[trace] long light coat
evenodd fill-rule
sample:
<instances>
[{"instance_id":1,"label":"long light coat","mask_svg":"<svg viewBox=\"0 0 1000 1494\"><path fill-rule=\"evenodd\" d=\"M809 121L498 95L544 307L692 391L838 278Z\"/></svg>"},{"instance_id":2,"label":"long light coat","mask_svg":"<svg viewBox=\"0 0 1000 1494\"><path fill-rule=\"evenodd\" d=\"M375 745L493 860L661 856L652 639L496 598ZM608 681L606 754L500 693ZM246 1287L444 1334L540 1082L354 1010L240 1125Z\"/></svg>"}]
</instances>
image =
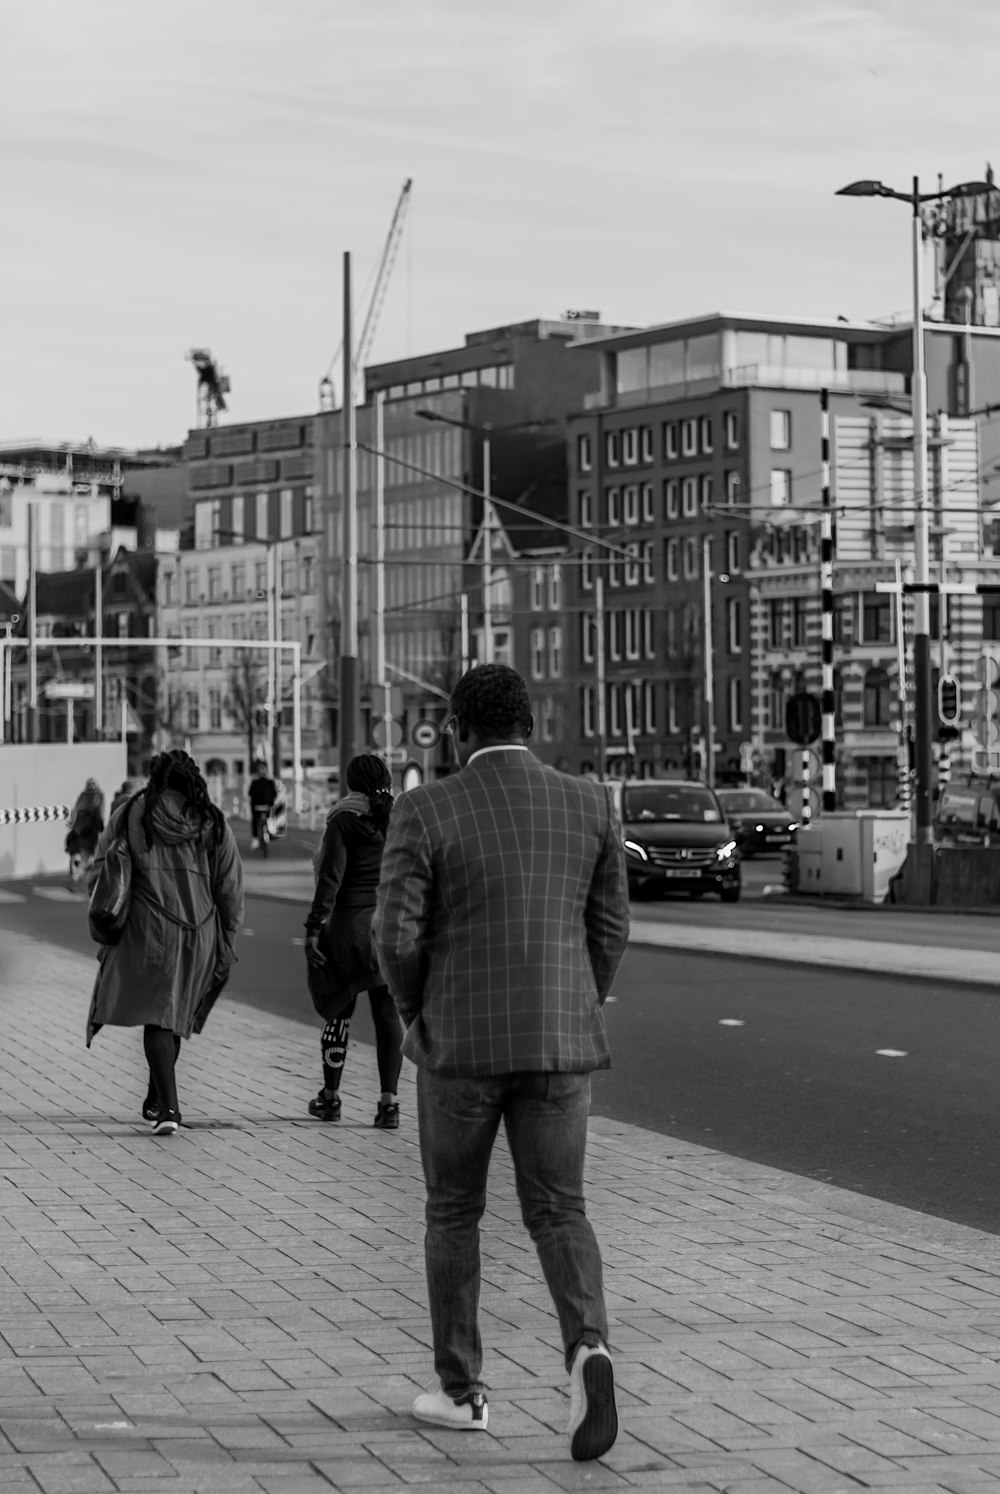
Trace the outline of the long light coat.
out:
<instances>
[{"instance_id":1,"label":"long light coat","mask_svg":"<svg viewBox=\"0 0 1000 1494\"><path fill-rule=\"evenodd\" d=\"M95 879L110 845L126 819L132 859L132 895L127 923L120 943L100 949L100 968L87 1026L87 1044L101 1025L156 1025L187 1038L194 1028L199 1009L216 979L220 966L232 958L232 939L245 914L242 863L233 833L226 823L218 840L215 831L204 828L183 796L170 789L161 795L154 816L152 844L148 847L141 821L143 798L119 807L102 833L91 874Z\"/></svg>"}]
</instances>

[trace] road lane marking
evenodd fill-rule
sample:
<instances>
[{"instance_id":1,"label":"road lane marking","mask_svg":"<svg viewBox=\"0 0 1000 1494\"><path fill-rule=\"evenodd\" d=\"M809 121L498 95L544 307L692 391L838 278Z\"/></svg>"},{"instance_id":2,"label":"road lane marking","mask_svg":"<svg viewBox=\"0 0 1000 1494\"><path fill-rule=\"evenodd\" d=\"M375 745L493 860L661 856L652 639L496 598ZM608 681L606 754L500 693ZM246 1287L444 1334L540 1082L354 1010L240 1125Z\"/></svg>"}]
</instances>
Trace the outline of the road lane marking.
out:
<instances>
[{"instance_id":1,"label":"road lane marking","mask_svg":"<svg viewBox=\"0 0 1000 1494\"><path fill-rule=\"evenodd\" d=\"M876 1050L876 1056L884 1056L894 1058L898 1058L908 1056L908 1052L904 1050L888 1049Z\"/></svg>"},{"instance_id":2,"label":"road lane marking","mask_svg":"<svg viewBox=\"0 0 1000 1494\"><path fill-rule=\"evenodd\" d=\"M738 1019L720 1019L718 1025L721 1025L733 1027L741 1027L745 1025L745 1021Z\"/></svg>"},{"instance_id":3,"label":"road lane marking","mask_svg":"<svg viewBox=\"0 0 1000 1494\"><path fill-rule=\"evenodd\" d=\"M86 895L71 889L56 886L52 887L32 886L31 891L32 895L54 901L73 902L86 903Z\"/></svg>"},{"instance_id":4,"label":"road lane marking","mask_svg":"<svg viewBox=\"0 0 1000 1494\"><path fill-rule=\"evenodd\" d=\"M22 894L7 892L0 889L0 903L23 903L27 901L27 896Z\"/></svg>"}]
</instances>

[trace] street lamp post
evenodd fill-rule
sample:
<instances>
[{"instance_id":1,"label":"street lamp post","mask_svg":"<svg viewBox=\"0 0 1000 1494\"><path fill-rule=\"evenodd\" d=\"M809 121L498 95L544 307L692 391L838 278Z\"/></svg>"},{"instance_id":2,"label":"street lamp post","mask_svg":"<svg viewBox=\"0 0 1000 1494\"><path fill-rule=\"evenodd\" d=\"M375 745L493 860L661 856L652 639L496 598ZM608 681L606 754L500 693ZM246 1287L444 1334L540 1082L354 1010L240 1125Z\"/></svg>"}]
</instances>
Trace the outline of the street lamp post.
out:
<instances>
[{"instance_id":1,"label":"street lamp post","mask_svg":"<svg viewBox=\"0 0 1000 1494\"><path fill-rule=\"evenodd\" d=\"M913 348L912 400L914 493L914 614L913 647L915 788L916 810L915 842L929 845L933 838L933 709L930 646L930 594L938 590L929 574L929 513L927 503L927 398L923 311L923 225L921 213L922 203L956 197L977 196L990 190L986 182L967 182L939 192L921 193L916 175L910 193L899 192L876 180L858 180L838 190L837 195L893 198L910 204L912 214Z\"/></svg>"}]
</instances>

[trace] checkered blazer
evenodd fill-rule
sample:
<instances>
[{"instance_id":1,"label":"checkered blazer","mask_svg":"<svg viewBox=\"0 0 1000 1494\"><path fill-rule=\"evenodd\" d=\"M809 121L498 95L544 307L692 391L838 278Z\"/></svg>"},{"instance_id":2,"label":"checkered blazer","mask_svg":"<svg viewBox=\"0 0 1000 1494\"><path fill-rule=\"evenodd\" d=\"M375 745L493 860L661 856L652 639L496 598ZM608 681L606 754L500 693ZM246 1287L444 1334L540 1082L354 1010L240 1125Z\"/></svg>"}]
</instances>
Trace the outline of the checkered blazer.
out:
<instances>
[{"instance_id":1,"label":"checkered blazer","mask_svg":"<svg viewBox=\"0 0 1000 1494\"><path fill-rule=\"evenodd\" d=\"M554 771L523 749L488 750L453 776L413 789L396 800L387 833L373 930L380 965L407 1029L403 1052L415 1062L446 1075L474 1076L526 1071L583 1072L611 1066L602 1008L626 945L629 917L624 853L615 813L603 786Z\"/></svg>"}]
</instances>

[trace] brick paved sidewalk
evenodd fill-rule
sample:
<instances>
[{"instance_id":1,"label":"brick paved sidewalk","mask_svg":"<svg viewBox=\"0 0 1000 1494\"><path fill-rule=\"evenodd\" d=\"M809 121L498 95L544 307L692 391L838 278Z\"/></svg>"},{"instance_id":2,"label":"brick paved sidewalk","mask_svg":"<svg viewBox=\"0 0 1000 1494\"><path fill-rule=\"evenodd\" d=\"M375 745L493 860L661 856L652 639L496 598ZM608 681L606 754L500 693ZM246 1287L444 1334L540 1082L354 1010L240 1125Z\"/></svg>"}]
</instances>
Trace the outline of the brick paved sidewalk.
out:
<instances>
[{"instance_id":1,"label":"brick paved sidewalk","mask_svg":"<svg viewBox=\"0 0 1000 1494\"><path fill-rule=\"evenodd\" d=\"M354 1046L345 1079L345 1122L325 1127L302 1114L317 1081L317 1057L299 1025L223 1002L205 1032L182 1052L181 1097L188 1124L174 1140L153 1139L137 1116L143 1092L139 1031L102 1031L88 1055L81 1038L94 962L6 935L0 957L4 1021L0 1125L0 1492L266 1491L270 1494L400 1490L412 1485L459 1494L520 1494L621 1487L743 1494L790 1490L816 1494L872 1488L963 1493L1000 1484L1000 1240L618 1123L593 1122L589 1169L591 1210L604 1250L624 1430L603 1464L573 1465L563 1433L568 1405L556 1324L515 1205L507 1155L499 1151L484 1234L483 1320L492 1416L489 1434L470 1436L420 1427L408 1413L414 1393L432 1383L421 1254L421 1199L411 1076L404 1077L402 1130L388 1134L371 1128L376 1085L372 1052Z\"/></svg>"}]
</instances>

